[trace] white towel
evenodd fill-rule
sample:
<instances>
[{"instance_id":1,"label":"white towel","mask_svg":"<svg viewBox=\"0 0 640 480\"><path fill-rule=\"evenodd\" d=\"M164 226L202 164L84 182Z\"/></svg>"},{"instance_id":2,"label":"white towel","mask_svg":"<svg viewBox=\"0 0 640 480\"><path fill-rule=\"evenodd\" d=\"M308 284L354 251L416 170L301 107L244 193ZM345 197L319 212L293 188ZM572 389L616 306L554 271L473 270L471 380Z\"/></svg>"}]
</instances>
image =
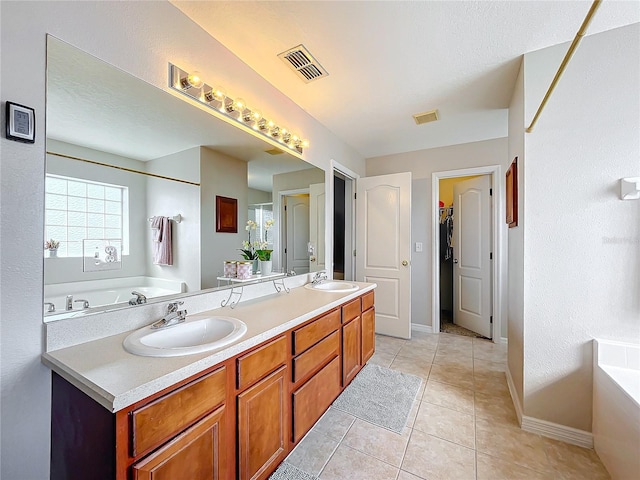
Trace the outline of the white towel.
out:
<instances>
[{"instance_id":1,"label":"white towel","mask_svg":"<svg viewBox=\"0 0 640 480\"><path fill-rule=\"evenodd\" d=\"M159 265L173 265L172 252L172 243L171 220L167 217L158 216L153 217L151 226L152 232L153 263Z\"/></svg>"}]
</instances>

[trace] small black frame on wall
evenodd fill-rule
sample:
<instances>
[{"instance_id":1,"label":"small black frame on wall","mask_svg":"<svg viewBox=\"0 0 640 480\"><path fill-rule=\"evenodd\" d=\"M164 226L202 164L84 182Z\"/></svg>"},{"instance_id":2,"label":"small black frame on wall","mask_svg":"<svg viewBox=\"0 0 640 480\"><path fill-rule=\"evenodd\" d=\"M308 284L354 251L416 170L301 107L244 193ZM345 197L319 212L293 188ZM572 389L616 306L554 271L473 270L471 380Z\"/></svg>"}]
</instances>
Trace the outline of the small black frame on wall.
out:
<instances>
[{"instance_id":1,"label":"small black frame on wall","mask_svg":"<svg viewBox=\"0 0 640 480\"><path fill-rule=\"evenodd\" d=\"M33 108L7 101L6 104L6 115L5 119L6 127L6 139L27 143L35 143L35 112Z\"/></svg>"}]
</instances>

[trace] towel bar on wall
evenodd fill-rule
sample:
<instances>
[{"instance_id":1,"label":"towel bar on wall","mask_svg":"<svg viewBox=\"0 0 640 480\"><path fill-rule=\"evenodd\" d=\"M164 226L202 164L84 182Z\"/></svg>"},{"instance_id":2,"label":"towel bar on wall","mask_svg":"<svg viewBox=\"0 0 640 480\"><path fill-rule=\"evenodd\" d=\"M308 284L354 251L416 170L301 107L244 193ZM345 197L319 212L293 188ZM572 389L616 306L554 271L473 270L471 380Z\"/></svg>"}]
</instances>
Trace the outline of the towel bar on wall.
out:
<instances>
[{"instance_id":1,"label":"towel bar on wall","mask_svg":"<svg viewBox=\"0 0 640 480\"><path fill-rule=\"evenodd\" d=\"M175 222L177 223L181 223L182 219L181 213L176 215L171 217L168 217ZM153 217L148 218L148 220L150 223L153 219Z\"/></svg>"}]
</instances>

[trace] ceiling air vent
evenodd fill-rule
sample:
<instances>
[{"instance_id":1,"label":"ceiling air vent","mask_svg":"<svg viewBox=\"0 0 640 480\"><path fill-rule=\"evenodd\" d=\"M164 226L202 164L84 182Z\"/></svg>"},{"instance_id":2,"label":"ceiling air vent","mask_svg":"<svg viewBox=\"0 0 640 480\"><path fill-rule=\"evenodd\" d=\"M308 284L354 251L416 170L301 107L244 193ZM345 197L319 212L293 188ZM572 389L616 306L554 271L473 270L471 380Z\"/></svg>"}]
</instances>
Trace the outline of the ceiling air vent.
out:
<instances>
[{"instance_id":1,"label":"ceiling air vent","mask_svg":"<svg viewBox=\"0 0 640 480\"><path fill-rule=\"evenodd\" d=\"M309 83L320 78L328 76L328 73L311 54L302 44L293 48L279 54L278 57L284 61L305 83Z\"/></svg>"},{"instance_id":2,"label":"ceiling air vent","mask_svg":"<svg viewBox=\"0 0 640 480\"><path fill-rule=\"evenodd\" d=\"M430 111L421 113L413 115L413 117L417 125L419 125L439 120L438 109Z\"/></svg>"},{"instance_id":3,"label":"ceiling air vent","mask_svg":"<svg viewBox=\"0 0 640 480\"><path fill-rule=\"evenodd\" d=\"M278 155L284 153L284 151L276 147L273 148L265 151L265 153L272 155Z\"/></svg>"}]
</instances>

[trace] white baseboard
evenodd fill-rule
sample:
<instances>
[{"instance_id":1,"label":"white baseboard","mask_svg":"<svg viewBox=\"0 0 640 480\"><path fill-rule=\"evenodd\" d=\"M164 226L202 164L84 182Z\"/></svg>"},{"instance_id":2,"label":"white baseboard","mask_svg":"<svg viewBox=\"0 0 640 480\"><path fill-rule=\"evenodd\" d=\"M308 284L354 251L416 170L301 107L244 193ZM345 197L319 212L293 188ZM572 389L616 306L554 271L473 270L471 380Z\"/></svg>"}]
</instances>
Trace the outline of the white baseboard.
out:
<instances>
[{"instance_id":1,"label":"white baseboard","mask_svg":"<svg viewBox=\"0 0 640 480\"><path fill-rule=\"evenodd\" d=\"M412 323L411 325L411 329L413 330L420 331L428 333L433 333L433 329L432 326L429 326L420 324Z\"/></svg>"},{"instance_id":2,"label":"white baseboard","mask_svg":"<svg viewBox=\"0 0 640 480\"><path fill-rule=\"evenodd\" d=\"M499 343L503 344L508 345L508 341L507 337L500 337Z\"/></svg>"},{"instance_id":3,"label":"white baseboard","mask_svg":"<svg viewBox=\"0 0 640 480\"><path fill-rule=\"evenodd\" d=\"M512 376L507 365L506 372L506 376L508 387L516 412L518 423L522 426L523 411L519 396L514 384Z\"/></svg>"},{"instance_id":4,"label":"white baseboard","mask_svg":"<svg viewBox=\"0 0 640 480\"><path fill-rule=\"evenodd\" d=\"M593 434L589 432L524 415L522 406L509 369L507 367L506 372L507 382L510 393L516 412L518 422L523 430L572 444L587 448L593 448Z\"/></svg>"},{"instance_id":5,"label":"white baseboard","mask_svg":"<svg viewBox=\"0 0 640 480\"><path fill-rule=\"evenodd\" d=\"M586 448L593 448L593 433L577 429L563 425L527 416L522 416L521 428L526 431L555 439Z\"/></svg>"}]
</instances>

